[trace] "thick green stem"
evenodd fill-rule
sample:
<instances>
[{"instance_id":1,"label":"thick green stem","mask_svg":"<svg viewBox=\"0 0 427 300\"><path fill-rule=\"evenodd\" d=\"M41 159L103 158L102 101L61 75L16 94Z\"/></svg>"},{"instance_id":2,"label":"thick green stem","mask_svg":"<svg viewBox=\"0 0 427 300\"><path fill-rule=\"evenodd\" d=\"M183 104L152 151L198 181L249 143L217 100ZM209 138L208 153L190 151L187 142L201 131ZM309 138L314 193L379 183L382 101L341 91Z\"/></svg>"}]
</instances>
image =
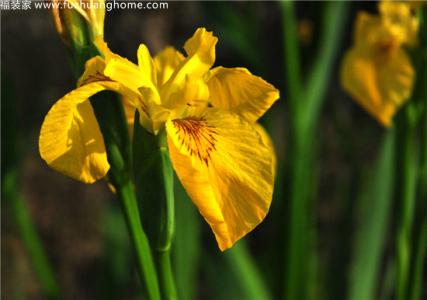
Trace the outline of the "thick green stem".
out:
<instances>
[{"instance_id":1,"label":"thick green stem","mask_svg":"<svg viewBox=\"0 0 427 300\"><path fill-rule=\"evenodd\" d=\"M410 105L405 110L399 125L400 135L400 142L399 169L401 173L399 194L400 212L396 243L397 267L397 277L396 300L403 300L408 298L408 290L411 250L411 230L413 222L416 193L417 154L414 142L415 133L413 126L413 121L410 114Z\"/></svg>"},{"instance_id":2,"label":"thick green stem","mask_svg":"<svg viewBox=\"0 0 427 300\"><path fill-rule=\"evenodd\" d=\"M139 272L148 294L148 299L153 300L161 300L157 278L154 264L148 239L142 227L140 220L139 210L137 202L131 182L127 181L117 187L117 192L123 206L123 210L126 218L128 228L135 250L137 258Z\"/></svg>"},{"instance_id":3,"label":"thick green stem","mask_svg":"<svg viewBox=\"0 0 427 300\"><path fill-rule=\"evenodd\" d=\"M170 251L162 251L156 250L156 260L157 268L159 272L159 279L161 287L162 299L173 300L177 299L177 297L175 285L170 256Z\"/></svg>"},{"instance_id":4,"label":"thick green stem","mask_svg":"<svg viewBox=\"0 0 427 300\"><path fill-rule=\"evenodd\" d=\"M175 222L174 195L174 176L168 152L168 150L165 145L161 145L160 150L165 198L165 202L162 208L160 236L159 242L156 249L156 260L159 273L159 277L163 299L172 300L177 299L177 295L175 285L174 278L172 270L170 257L171 253L171 249L174 233Z\"/></svg>"},{"instance_id":5,"label":"thick green stem","mask_svg":"<svg viewBox=\"0 0 427 300\"><path fill-rule=\"evenodd\" d=\"M170 256L175 227L174 176L166 143L166 137L164 131L158 135L154 135L145 130L138 122L139 116L137 113L135 117L133 148L133 167L137 193L142 211L144 225L151 243L156 262L162 299L177 299L171 264Z\"/></svg>"}]
</instances>

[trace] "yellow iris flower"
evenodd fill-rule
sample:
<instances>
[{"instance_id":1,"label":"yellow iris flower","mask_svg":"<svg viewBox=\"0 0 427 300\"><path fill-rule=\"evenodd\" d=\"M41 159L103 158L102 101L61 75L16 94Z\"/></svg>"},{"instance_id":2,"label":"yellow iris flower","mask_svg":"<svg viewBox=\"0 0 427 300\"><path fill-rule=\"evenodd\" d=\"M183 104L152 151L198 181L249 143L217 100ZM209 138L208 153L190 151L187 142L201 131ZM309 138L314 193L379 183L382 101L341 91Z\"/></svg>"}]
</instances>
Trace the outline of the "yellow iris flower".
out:
<instances>
[{"instance_id":1,"label":"yellow iris flower","mask_svg":"<svg viewBox=\"0 0 427 300\"><path fill-rule=\"evenodd\" d=\"M397 2L385 1L379 4L380 15L378 16L362 12L358 14L356 21L353 46L345 55L341 68L341 81L343 88L353 96L357 102L378 120L382 124L387 127L391 126L393 116L399 107L409 99L414 82L414 69L403 45L415 45L418 28L418 21L412 14L410 7L406 4Z\"/></svg>"},{"instance_id":2,"label":"yellow iris flower","mask_svg":"<svg viewBox=\"0 0 427 300\"><path fill-rule=\"evenodd\" d=\"M105 176L109 168L103 138L88 98L103 90L111 90L121 94L133 109L138 109L142 126L152 133L166 132L169 152L174 169L190 197L212 229L221 250L229 248L239 239L254 228L264 219L271 203L275 173L275 153L269 137L262 127L255 123L279 97L279 92L275 87L243 68L213 68L217 38L203 28L199 28L184 46L187 56L172 48L167 48L153 58L145 45L141 44L138 50L138 66L111 52L103 41L96 42L103 57L94 57L87 62L85 71L79 81L77 88L56 102L47 115L41 129L39 144L41 157L54 169L80 181L91 183Z\"/></svg>"}]
</instances>

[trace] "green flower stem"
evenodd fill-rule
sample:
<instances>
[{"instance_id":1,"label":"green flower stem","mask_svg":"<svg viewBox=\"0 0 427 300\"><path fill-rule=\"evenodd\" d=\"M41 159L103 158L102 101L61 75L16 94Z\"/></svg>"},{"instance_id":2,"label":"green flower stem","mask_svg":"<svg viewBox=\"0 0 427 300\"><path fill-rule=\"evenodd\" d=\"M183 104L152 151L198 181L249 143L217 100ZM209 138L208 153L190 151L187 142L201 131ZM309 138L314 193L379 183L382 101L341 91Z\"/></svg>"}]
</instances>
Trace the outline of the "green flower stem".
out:
<instances>
[{"instance_id":1,"label":"green flower stem","mask_svg":"<svg viewBox=\"0 0 427 300\"><path fill-rule=\"evenodd\" d=\"M162 215L161 217L162 221L160 231L160 239L156 249L156 260L159 273L159 277L163 298L163 299L172 300L177 299L177 295L175 286L174 277L172 271L170 256L175 224L174 193L174 175L166 145L160 145L160 151L162 168L163 182L164 180L165 198L166 202L162 207ZM165 137L160 137L161 141Z\"/></svg>"},{"instance_id":2,"label":"green flower stem","mask_svg":"<svg viewBox=\"0 0 427 300\"><path fill-rule=\"evenodd\" d=\"M282 15L284 42L285 62L284 68L286 72L287 87L287 91L290 104L290 108L294 119L298 119L300 105L298 105L300 91L302 86L301 82L299 49L297 37L297 27L293 1L280 1Z\"/></svg>"},{"instance_id":3,"label":"green flower stem","mask_svg":"<svg viewBox=\"0 0 427 300\"><path fill-rule=\"evenodd\" d=\"M48 299L59 299L59 288L53 272L45 253L43 247L31 218L24 200L17 190L17 174L13 171L9 171L3 176L2 192L5 198L9 201L13 215L26 250L27 250L36 275L39 280L44 293Z\"/></svg>"},{"instance_id":4,"label":"green flower stem","mask_svg":"<svg viewBox=\"0 0 427 300\"><path fill-rule=\"evenodd\" d=\"M394 167L395 151L395 137L396 133L394 129L390 129L384 135L380 150L377 155L377 159L372 176L369 179L367 190L361 189L361 196L367 194L361 199L363 202L363 208L358 216L358 229L355 240L355 248L351 268L348 299L353 300L357 300L361 299L368 300L375 299L376 289L378 283L380 266L385 243L386 232L390 214L392 201L394 176L395 172Z\"/></svg>"},{"instance_id":5,"label":"green flower stem","mask_svg":"<svg viewBox=\"0 0 427 300\"><path fill-rule=\"evenodd\" d=\"M177 299L176 289L175 287L174 278L171 265L170 251L162 251L156 250L156 260L157 268L159 272L159 279L161 287L162 299L172 300Z\"/></svg>"},{"instance_id":6,"label":"green flower stem","mask_svg":"<svg viewBox=\"0 0 427 300\"><path fill-rule=\"evenodd\" d=\"M124 212L126 219L128 228L136 253L140 275L143 280L148 295L148 299L153 300L159 300L161 299L157 280L156 271L154 264L148 239L141 225L138 204L133 189L132 183L128 181L116 187L117 189L117 193L122 203Z\"/></svg>"},{"instance_id":7,"label":"green flower stem","mask_svg":"<svg viewBox=\"0 0 427 300\"><path fill-rule=\"evenodd\" d=\"M164 131L156 135L151 134L139 124L139 114L136 112L134 127L133 152L133 173L136 184L136 189L143 217L144 226L146 229L153 251L157 268L162 299L177 299L171 264L170 256L175 227L174 188L174 175L170 160L166 142L166 136Z\"/></svg>"},{"instance_id":8,"label":"green flower stem","mask_svg":"<svg viewBox=\"0 0 427 300\"><path fill-rule=\"evenodd\" d=\"M325 3L320 46L313 69L310 74L305 89L301 82L295 14L292 1L281 2L283 21L286 78L288 82L288 96L292 115L291 124L291 140L290 159L292 163L290 167L290 191L289 226L286 246L288 250L285 268L284 298L289 300L298 299L306 299L313 293L308 290L313 286L310 266L310 261L316 264L314 255L310 249L310 242L315 239L312 223L312 202L316 184L315 175L312 171L315 160L315 147L314 143L316 131L316 125L330 77L336 50L340 42L344 22L346 18L347 2ZM302 93L303 87L306 92Z\"/></svg>"},{"instance_id":9,"label":"green flower stem","mask_svg":"<svg viewBox=\"0 0 427 300\"><path fill-rule=\"evenodd\" d=\"M117 195L121 201L129 233L134 247L137 260L137 264L142 283L150 300L160 300L160 293L154 261L151 251L149 240L142 226L137 199L131 178L131 169L132 162L130 144L123 109L118 98L110 94L100 94L91 98L91 102L93 106L104 137L110 168L108 175L111 182L117 190Z\"/></svg>"},{"instance_id":10,"label":"green flower stem","mask_svg":"<svg viewBox=\"0 0 427 300\"><path fill-rule=\"evenodd\" d=\"M105 142L110 169L108 176L111 182L117 190L117 195L121 201L127 224L128 229L135 251L138 263L138 268L142 282L145 287L150 300L161 300L160 293L155 266L150 247L149 240L142 226L139 211L138 203L131 178L132 163L132 156L131 145L127 128L127 124L123 107L118 97L110 93L102 93L94 96L90 99L103 135ZM73 36L73 46L70 54L71 62L76 78L80 77L84 69L85 63L90 58L100 54L96 48L92 43L89 32L90 30L83 24L84 20L73 10L69 16L74 19L70 20L71 24L77 24ZM74 26L70 25L70 29Z\"/></svg>"},{"instance_id":11,"label":"green flower stem","mask_svg":"<svg viewBox=\"0 0 427 300\"><path fill-rule=\"evenodd\" d=\"M290 300L297 299L298 296L299 286L303 281L300 272L303 268L301 258L306 256L305 250L307 250L305 245L306 219L307 215L303 195L297 194L306 192L308 188L300 189L298 187L303 185L306 177L305 172L309 166L304 165L305 159L299 159L297 155L298 152L297 147L299 144L294 144L295 149L290 150L293 156L290 173L291 187L287 244L287 252L285 260L285 282L283 291L285 299ZM291 139L297 141L298 131L297 121L300 117L301 106L299 104L301 87L302 87L300 71L299 47L297 37L297 27L293 1L282 1L281 3L284 40L285 68L286 76L289 106L292 118L291 123Z\"/></svg>"},{"instance_id":12,"label":"green flower stem","mask_svg":"<svg viewBox=\"0 0 427 300\"><path fill-rule=\"evenodd\" d=\"M325 4L324 13L322 19L321 35L320 39L321 41L315 61L307 80L307 85L305 97L307 102L306 104L302 104L304 112L302 116L302 121L310 127L314 127L318 119L329 83L332 79L331 77L334 64L337 58L337 53L340 48L339 46L341 42L348 14L348 1L332 1Z\"/></svg>"},{"instance_id":13,"label":"green flower stem","mask_svg":"<svg viewBox=\"0 0 427 300\"><path fill-rule=\"evenodd\" d=\"M399 135L400 140L399 144L400 148L399 161L399 169L401 173L399 194L400 204L400 213L396 243L397 267L397 276L396 299L401 300L407 299L410 266L411 248L411 230L413 222L416 193L416 178L417 166L416 150L414 142L415 134L410 113L411 106L407 105L398 128L400 130Z\"/></svg>"},{"instance_id":14,"label":"green flower stem","mask_svg":"<svg viewBox=\"0 0 427 300\"><path fill-rule=\"evenodd\" d=\"M418 281L422 281L422 272L418 270L423 263L425 255L425 233L426 220L425 201L425 173L424 166L426 157L425 132L427 103L427 89L425 83L425 76L427 72L427 31L423 30L427 22L427 9L425 6L419 14L420 20L419 46L412 58L417 76L412 97L402 113L398 122L400 133L400 154L397 162L402 175L399 181L399 214L396 243L396 263L397 267L396 280L396 300L417 298L421 292ZM420 216L421 226L417 229L420 235L416 244L412 234L416 220L415 210L417 197L417 192L420 200L417 207L417 212ZM419 161L418 154L418 124L421 119L421 153ZM424 107L424 115L420 113Z\"/></svg>"}]
</instances>

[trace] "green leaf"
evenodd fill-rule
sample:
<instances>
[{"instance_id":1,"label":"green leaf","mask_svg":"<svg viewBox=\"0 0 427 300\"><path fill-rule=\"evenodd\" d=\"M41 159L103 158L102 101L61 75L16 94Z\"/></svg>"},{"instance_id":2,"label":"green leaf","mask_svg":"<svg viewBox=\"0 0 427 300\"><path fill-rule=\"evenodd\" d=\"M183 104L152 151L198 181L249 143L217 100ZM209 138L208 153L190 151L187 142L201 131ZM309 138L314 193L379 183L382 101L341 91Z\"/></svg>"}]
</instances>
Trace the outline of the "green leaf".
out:
<instances>
[{"instance_id":1,"label":"green leaf","mask_svg":"<svg viewBox=\"0 0 427 300\"><path fill-rule=\"evenodd\" d=\"M393 193L394 167L394 146L395 135L394 130L389 130L385 135L378 156L377 160L367 192L366 198L362 199L365 204L358 217L358 228L355 239L355 249L353 255L349 286L349 300L358 300L362 299L367 300L374 299L379 277L379 269L383 253L386 240L386 231L389 220L391 206Z\"/></svg>"}]
</instances>

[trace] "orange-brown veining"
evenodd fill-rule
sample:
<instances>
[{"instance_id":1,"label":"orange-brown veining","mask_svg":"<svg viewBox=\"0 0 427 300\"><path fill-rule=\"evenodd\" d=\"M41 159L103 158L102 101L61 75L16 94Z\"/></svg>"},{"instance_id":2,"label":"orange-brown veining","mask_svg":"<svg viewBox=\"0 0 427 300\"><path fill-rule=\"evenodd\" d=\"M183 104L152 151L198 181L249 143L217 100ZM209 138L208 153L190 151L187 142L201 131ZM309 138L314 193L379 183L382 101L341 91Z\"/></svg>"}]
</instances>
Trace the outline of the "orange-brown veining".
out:
<instances>
[{"instance_id":1,"label":"orange-brown veining","mask_svg":"<svg viewBox=\"0 0 427 300\"><path fill-rule=\"evenodd\" d=\"M198 118L190 117L185 119L178 119L173 121L176 129L176 133L182 145L186 148L190 155L195 156L202 162L203 162L207 165L209 165L210 158L212 151L216 150L215 145L216 141L217 141L215 137L217 133L214 127L208 124L205 118Z\"/></svg>"},{"instance_id":2,"label":"orange-brown veining","mask_svg":"<svg viewBox=\"0 0 427 300\"><path fill-rule=\"evenodd\" d=\"M92 74L87 77L81 84L81 86L91 83L97 82L100 81L112 81L110 78L98 72L94 73L96 74Z\"/></svg>"}]
</instances>

